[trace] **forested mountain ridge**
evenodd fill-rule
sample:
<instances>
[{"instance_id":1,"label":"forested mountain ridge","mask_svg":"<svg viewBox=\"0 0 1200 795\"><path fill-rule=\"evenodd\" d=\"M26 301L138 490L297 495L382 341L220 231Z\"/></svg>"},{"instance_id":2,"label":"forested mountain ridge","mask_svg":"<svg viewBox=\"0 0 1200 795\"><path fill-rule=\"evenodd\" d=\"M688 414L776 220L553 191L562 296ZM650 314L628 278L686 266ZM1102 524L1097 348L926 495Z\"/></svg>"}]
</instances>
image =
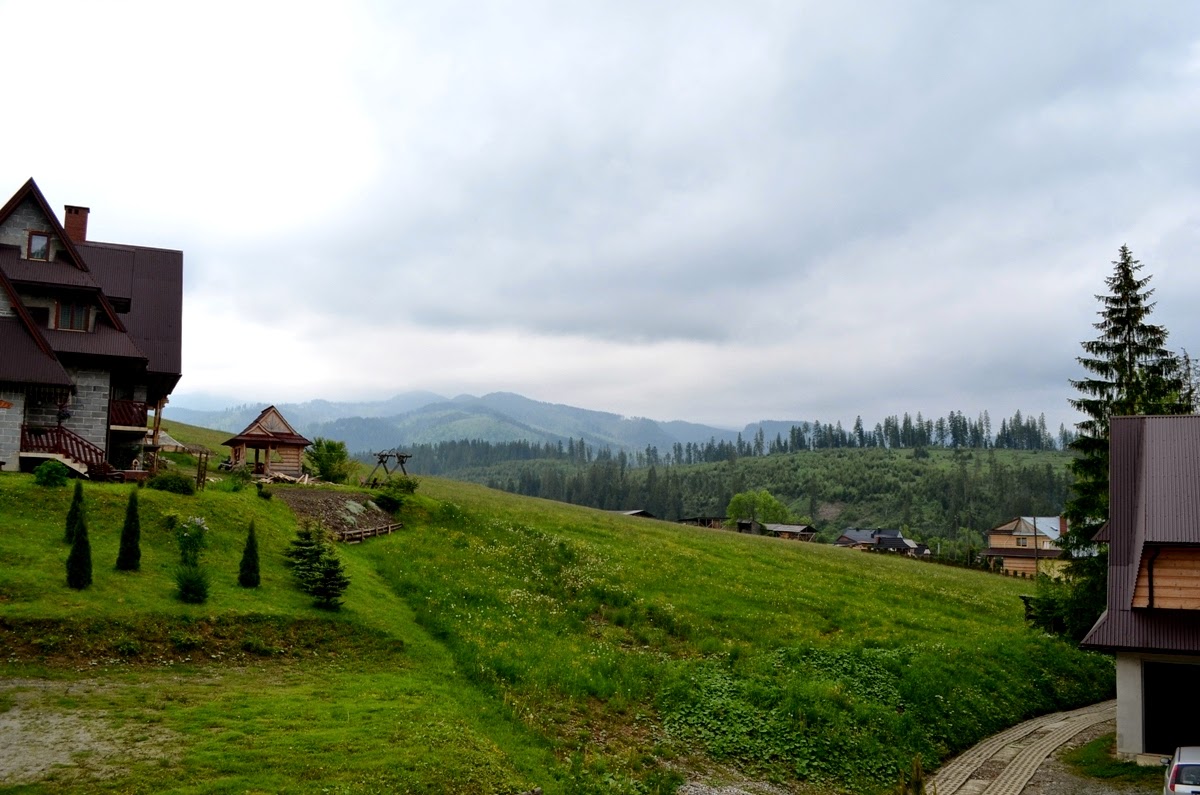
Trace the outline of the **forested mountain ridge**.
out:
<instances>
[{"instance_id":1,"label":"forested mountain ridge","mask_svg":"<svg viewBox=\"0 0 1200 795\"><path fill-rule=\"evenodd\" d=\"M1050 434L1043 418L1017 413L994 428L987 410L972 418L957 410L936 419L927 419L920 413L887 416L872 426L858 417L847 429L840 421L764 420L747 424L741 432L680 420L660 421L537 401L512 393L493 393L479 397L465 395L450 399L428 392L409 392L384 401L339 403L321 400L276 405L296 429L311 438L319 436L344 442L350 451L357 452L466 440L500 444L521 441L554 446L576 440L595 450L606 448L631 454L655 450L679 463L724 460L729 457L825 448L858 447L998 447L1020 449L1059 448L1070 434L1060 427L1058 435ZM235 433L243 429L265 405L249 403L219 411L196 411L169 405L165 418Z\"/></svg>"},{"instance_id":2,"label":"forested mountain ridge","mask_svg":"<svg viewBox=\"0 0 1200 795\"><path fill-rule=\"evenodd\" d=\"M438 473L516 493L612 510L644 509L668 521L695 516L722 517L734 493L765 488L798 516L812 521L822 532L822 540L832 540L845 526L902 527L910 537L929 540L939 539L977 549L982 547L986 530L1016 515L1056 515L1061 512L1071 481L1067 468L1071 454L1050 450L841 448L811 450L741 457L710 463L677 464L667 460L649 461L603 450L594 455L577 443L570 444L561 457L540 457L541 449L530 445L511 445L504 455L528 454L525 459L487 460L497 454L491 445L463 443L454 446L464 461L473 447L475 465ZM416 447L408 470L417 474L428 472L450 445Z\"/></svg>"}]
</instances>

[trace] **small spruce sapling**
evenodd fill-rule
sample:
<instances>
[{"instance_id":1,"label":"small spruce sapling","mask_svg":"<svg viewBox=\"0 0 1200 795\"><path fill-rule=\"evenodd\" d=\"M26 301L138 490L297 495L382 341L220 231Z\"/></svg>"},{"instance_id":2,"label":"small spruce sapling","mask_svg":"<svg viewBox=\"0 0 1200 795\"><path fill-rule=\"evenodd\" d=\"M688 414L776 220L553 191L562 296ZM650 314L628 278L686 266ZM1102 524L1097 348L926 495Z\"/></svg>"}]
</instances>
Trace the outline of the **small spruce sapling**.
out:
<instances>
[{"instance_id":1,"label":"small spruce sapling","mask_svg":"<svg viewBox=\"0 0 1200 795\"><path fill-rule=\"evenodd\" d=\"M351 583L344 570L343 566L333 547L325 546L317 560L310 580L303 589L316 599L315 605L323 609L338 610L342 605L341 596Z\"/></svg>"},{"instance_id":2,"label":"small spruce sapling","mask_svg":"<svg viewBox=\"0 0 1200 795\"><path fill-rule=\"evenodd\" d=\"M73 544L75 533L75 529L82 514L83 510L83 498L82 481L76 480L72 501L66 518L64 538L64 543L69 544Z\"/></svg>"},{"instance_id":3,"label":"small spruce sapling","mask_svg":"<svg viewBox=\"0 0 1200 795\"><path fill-rule=\"evenodd\" d=\"M81 510L77 520L71 549L66 562L67 578L67 583L72 589L81 590L92 584L92 566L91 553L85 517Z\"/></svg>"},{"instance_id":4,"label":"small spruce sapling","mask_svg":"<svg viewBox=\"0 0 1200 795\"><path fill-rule=\"evenodd\" d=\"M137 571L140 567L140 522L138 502L138 493L135 488L130 494L127 506L125 520L120 539L120 545L115 568L120 571Z\"/></svg>"},{"instance_id":5,"label":"small spruce sapling","mask_svg":"<svg viewBox=\"0 0 1200 795\"><path fill-rule=\"evenodd\" d=\"M255 525L252 519L249 525L248 533L240 565L238 583L245 588L257 588L260 584L260 573L258 547L256 538Z\"/></svg>"}]
</instances>

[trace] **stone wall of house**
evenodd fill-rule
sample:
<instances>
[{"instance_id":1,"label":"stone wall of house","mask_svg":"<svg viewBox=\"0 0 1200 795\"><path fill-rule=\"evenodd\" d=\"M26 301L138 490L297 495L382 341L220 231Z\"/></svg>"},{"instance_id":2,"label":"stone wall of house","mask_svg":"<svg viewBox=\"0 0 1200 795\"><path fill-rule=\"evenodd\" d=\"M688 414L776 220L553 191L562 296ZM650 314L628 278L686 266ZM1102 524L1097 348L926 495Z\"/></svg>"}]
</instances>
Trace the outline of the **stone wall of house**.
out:
<instances>
[{"instance_id":1,"label":"stone wall of house","mask_svg":"<svg viewBox=\"0 0 1200 795\"><path fill-rule=\"evenodd\" d=\"M110 393L110 372L103 370L67 368L68 373L75 385L76 391L67 407L71 416L63 421L63 426L101 448L106 450ZM54 426L58 424L58 405L51 401L31 404L27 410L27 422L32 425Z\"/></svg>"},{"instance_id":2,"label":"stone wall of house","mask_svg":"<svg viewBox=\"0 0 1200 795\"><path fill-rule=\"evenodd\" d=\"M32 197L27 197L0 226L0 244L14 245L20 249L22 259L26 256L29 231L44 232L51 235L51 259L55 258L58 252L62 247L58 239L53 233L52 226Z\"/></svg>"},{"instance_id":3,"label":"stone wall of house","mask_svg":"<svg viewBox=\"0 0 1200 795\"><path fill-rule=\"evenodd\" d=\"M13 389L0 388L0 406L9 403L13 404L8 408L0 408L0 461L5 461L5 471L16 471L19 465L18 458L20 447L20 431L24 420L25 396L24 392Z\"/></svg>"}]
</instances>

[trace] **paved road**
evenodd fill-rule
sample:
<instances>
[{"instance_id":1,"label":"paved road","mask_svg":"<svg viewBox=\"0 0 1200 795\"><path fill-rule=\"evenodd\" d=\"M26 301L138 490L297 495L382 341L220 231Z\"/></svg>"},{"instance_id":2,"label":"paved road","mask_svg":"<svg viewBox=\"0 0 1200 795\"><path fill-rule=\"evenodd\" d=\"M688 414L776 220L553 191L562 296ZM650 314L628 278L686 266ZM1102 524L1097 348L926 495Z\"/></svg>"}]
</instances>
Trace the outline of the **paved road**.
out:
<instances>
[{"instance_id":1,"label":"paved road","mask_svg":"<svg viewBox=\"0 0 1200 795\"><path fill-rule=\"evenodd\" d=\"M1073 736L1098 723L1115 718L1116 701L1109 701L1068 712L1054 713L1027 721L989 738L944 765L933 777L931 790L940 795L1019 795L1045 759ZM992 761L1005 764L997 774Z\"/></svg>"}]
</instances>

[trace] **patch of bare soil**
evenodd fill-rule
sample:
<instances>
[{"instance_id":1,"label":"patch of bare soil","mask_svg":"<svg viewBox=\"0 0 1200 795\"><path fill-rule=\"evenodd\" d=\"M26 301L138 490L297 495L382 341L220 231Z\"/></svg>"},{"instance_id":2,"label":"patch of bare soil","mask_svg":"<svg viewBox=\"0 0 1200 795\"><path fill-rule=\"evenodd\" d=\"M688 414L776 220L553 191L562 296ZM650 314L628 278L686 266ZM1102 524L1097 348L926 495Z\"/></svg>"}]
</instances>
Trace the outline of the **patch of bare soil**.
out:
<instances>
[{"instance_id":1,"label":"patch of bare soil","mask_svg":"<svg viewBox=\"0 0 1200 795\"><path fill-rule=\"evenodd\" d=\"M90 711L85 715L50 707L51 701L60 696L99 689L97 683L9 679L0 679L0 700L9 706L0 716L0 785L7 786L39 782L51 776L61 779L108 778L127 772L127 765L137 760L174 758L178 744L171 732L155 727L118 725L107 720L104 711Z\"/></svg>"},{"instance_id":2,"label":"patch of bare soil","mask_svg":"<svg viewBox=\"0 0 1200 795\"><path fill-rule=\"evenodd\" d=\"M276 486L272 490L276 498L284 501L299 519L317 521L336 534L355 529L367 529L386 525L393 521L391 516L374 505L368 494L298 486Z\"/></svg>"}]
</instances>

